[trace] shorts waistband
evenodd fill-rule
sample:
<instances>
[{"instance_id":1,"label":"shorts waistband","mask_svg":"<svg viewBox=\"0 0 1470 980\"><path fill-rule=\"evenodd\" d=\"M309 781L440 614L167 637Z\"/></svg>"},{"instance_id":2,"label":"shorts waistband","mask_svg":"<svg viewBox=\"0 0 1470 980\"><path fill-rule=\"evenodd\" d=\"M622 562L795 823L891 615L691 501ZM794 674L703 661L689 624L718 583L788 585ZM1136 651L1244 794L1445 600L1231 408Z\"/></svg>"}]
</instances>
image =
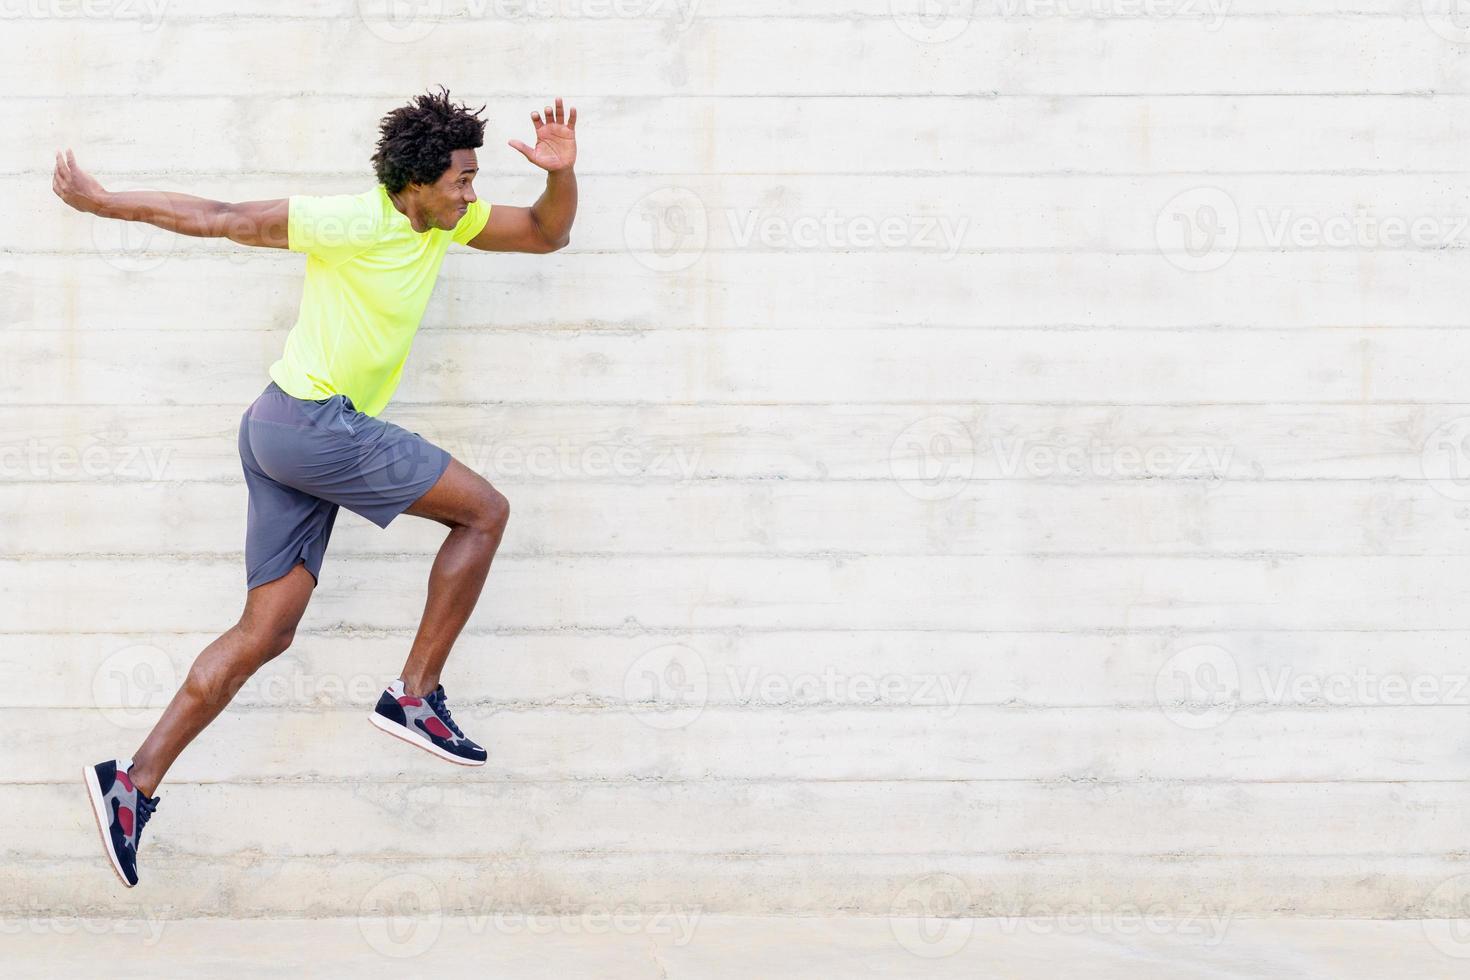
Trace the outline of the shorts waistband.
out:
<instances>
[{"instance_id":1,"label":"shorts waistband","mask_svg":"<svg viewBox=\"0 0 1470 980\"><path fill-rule=\"evenodd\" d=\"M319 399L301 399L283 390L273 378L263 391L268 392L273 392L287 398L293 399L297 401L308 402L319 405L325 405L334 398L341 398L347 407L355 411L355 407L350 397L344 394L338 394Z\"/></svg>"}]
</instances>

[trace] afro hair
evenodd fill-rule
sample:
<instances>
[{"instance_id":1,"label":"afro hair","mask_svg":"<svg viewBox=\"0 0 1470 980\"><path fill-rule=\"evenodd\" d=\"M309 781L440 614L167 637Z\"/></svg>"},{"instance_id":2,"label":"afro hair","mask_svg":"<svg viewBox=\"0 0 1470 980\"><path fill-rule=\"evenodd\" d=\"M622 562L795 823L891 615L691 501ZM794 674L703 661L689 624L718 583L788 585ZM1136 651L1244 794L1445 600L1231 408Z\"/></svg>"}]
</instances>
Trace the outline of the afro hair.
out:
<instances>
[{"instance_id":1,"label":"afro hair","mask_svg":"<svg viewBox=\"0 0 1470 980\"><path fill-rule=\"evenodd\" d=\"M479 148L483 143L485 121L479 117L484 108L472 111L464 104L451 101L448 90L441 86L439 92L416 96L410 103L387 114L380 123L380 137L372 160L378 180L392 193L397 193L409 184L430 184L438 180L449 167L453 150Z\"/></svg>"}]
</instances>

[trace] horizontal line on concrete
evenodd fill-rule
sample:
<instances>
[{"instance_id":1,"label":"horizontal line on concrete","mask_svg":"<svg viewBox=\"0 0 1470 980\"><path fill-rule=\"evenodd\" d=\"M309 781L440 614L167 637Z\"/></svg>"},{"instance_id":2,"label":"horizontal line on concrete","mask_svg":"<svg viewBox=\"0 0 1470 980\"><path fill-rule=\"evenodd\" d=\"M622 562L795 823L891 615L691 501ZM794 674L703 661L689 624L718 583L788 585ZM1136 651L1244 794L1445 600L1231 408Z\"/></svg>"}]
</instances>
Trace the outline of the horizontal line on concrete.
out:
<instances>
[{"instance_id":1,"label":"horizontal line on concrete","mask_svg":"<svg viewBox=\"0 0 1470 980\"><path fill-rule=\"evenodd\" d=\"M881 860L935 858L978 859L997 858L1021 861L1036 859L1124 859L1153 862L1240 861L1280 858L1279 852L1220 851L1195 850L1162 852L1150 851L1083 849L1072 851L1025 848L989 850L961 849L898 851L832 849L828 850L745 850L577 848L541 849L527 847L467 852L432 852L395 850L333 851L304 851L266 859L282 863L307 860L396 865L438 861L492 861L510 859L528 862L550 857L592 862L601 859L644 858L696 859L730 861L796 861L816 858ZM1355 851L1342 854L1292 853L1292 860L1316 862L1366 860L1464 860L1464 851ZM196 851L170 845L167 857L177 861L196 859L259 861L253 852ZM0 851L11 862L26 864L61 863L93 859Z\"/></svg>"},{"instance_id":2,"label":"horizontal line on concrete","mask_svg":"<svg viewBox=\"0 0 1470 980\"><path fill-rule=\"evenodd\" d=\"M1376 786L1406 788L1436 785L1470 787L1470 780L1448 779L1395 780L1387 779L1304 779L1136 778L966 778L922 777L887 778L801 777L742 777L713 775L697 778L650 776L560 777L517 778L492 773L476 776L470 784L463 775L383 776L366 780L330 775L247 777L214 781L169 778L164 781L169 786L211 787L216 786L297 786L308 789L317 785L352 786L364 784L406 786L431 785L557 786L566 784L683 786L720 785L854 785L899 786L912 784L1000 786L1004 785L1054 788L1083 787L1151 787L1314 786ZM80 777L50 780L11 780L0 777L0 786L31 787L72 787Z\"/></svg>"},{"instance_id":3,"label":"horizontal line on concrete","mask_svg":"<svg viewBox=\"0 0 1470 980\"><path fill-rule=\"evenodd\" d=\"M863 559L968 558L1039 560L1130 560L1153 559L1270 562L1325 558L1390 558L1399 560L1465 558L1464 549L1436 551L1233 551L1128 551L1112 550L1066 551L975 550L925 551L868 550L844 552L813 552L733 549L728 551L636 551L550 550L497 552L497 559L502 562L534 561L567 559L619 560L623 559L714 560L779 559L797 561L850 561ZM104 561L149 561L174 560L213 563L243 561L244 550L221 551L91 552L0 552L0 561L49 562ZM347 552L339 549L332 554L341 560L402 561L429 560L437 550Z\"/></svg>"},{"instance_id":4,"label":"horizontal line on concrete","mask_svg":"<svg viewBox=\"0 0 1470 980\"><path fill-rule=\"evenodd\" d=\"M1101 714L1156 714L1170 707L1184 708L1184 704L1163 706L1154 702L1105 704L1051 704L1000 703L920 704L899 702L795 704L772 704L729 702L711 702L698 707L699 711L733 715L866 713L876 711L905 711L952 716L959 714L1034 714L1061 712L1081 712ZM471 711L490 713L540 713L566 715L600 714L612 716L655 716L690 712L691 706L650 702L638 707L636 703L596 704L513 702L457 699L451 707L465 717ZM1448 710L1466 712L1466 704L1446 703L1404 704L1282 704L1254 702L1231 706L1230 719L1245 715L1321 715L1335 712ZM347 716L371 712L370 703L356 704L229 704L229 710L241 713L264 714L268 713ZM110 710L144 710L119 706L29 704L0 706L0 711L15 712L98 712ZM162 713L163 707L152 709Z\"/></svg>"},{"instance_id":5,"label":"horizontal line on concrete","mask_svg":"<svg viewBox=\"0 0 1470 980\"><path fill-rule=\"evenodd\" d=\"M1429 324L1410 323L1338 324L1304 323L1213 323L1154 325L1115 323L999 324L913 323L890 321L879 324L858 323L842 326L793 326L771 325L729 326L631 325L619 323L566 322L509 326L462 323L427 324L420 327L418 334L524 335L652 338L667 334L691 334L727 336L766 332L779 334L822 333L962 333L968 335L994 333L1083 333L1244 333L1358 333L1451 332L1470 330L1470 322ZM213 336L276 334L285 328L267 326L243 328L228 327L197 329L150 326L146 327L108 327L106 333L154 333L203 339ZM11 334L74 336L96 328L13 326L7 330Z\"/></svg>"},{"instance_id":6,"label":"horizontal line on concrete","mask_svg":"<svg viewBox=\"0 0 1470 980\"><path fill-rule=\"evenodd\" d=\"M563 551L522 552L497 554L498 561L520 563L567 559L585 559L601 561L665 559L674 560L700 559L787 562L848 562L869 559L931 559L1012 558L1051 562L1146 560L1269 562L1324 558L1341 559L1382 559L1396 562L1466 557L1463 551L1414 553L1297 552L1258 550L1254 551L1152 552L951 552L929 551L907 552L843 551L797 552ZM244 550L218 552L160 552L0 553L0 562L61 563L66 562L126 562L175 560L211 564L243 561ZM428 549L421 551L334 553L346 560L378 562L429 559L436 552Z\"/></svg>"},{"instance_id":7,"label":"horizontal line on concrete","mask_svg":"<svg viewBox=\"0 0 1470 980\"><path fill-rule=\"evenodd\" d=\"M672 93L665 90L638 92L619 90L614 93L588 93L579 97L606 98L628 101L680 100L687 101L759 100L812 101L865 99L924 100L943 98L962 100L1156 99L1243 98L1326 98L1337 99L1364 98L1402 98L1433 99L1470 97L1470 90L1427 89L1332 89L1260 92L1235 90L1181 91L1114 91L1108 92L1063 90L1003 91L996 89L968 89L939 92L928 88L860 94L848 92L829 93L801 91L790 92ZM302 98L342 99L351 97L400 105L406 94L402 91L364 92L360 89L350 92L325 92L281 93L258 97L283 100ZM191 95L173 92L136 91L120 93L114 90L108 96L133 102L150 98L214 100L235 98L231 93L201 93ZM544 102L546 93L507 89L480 92L475 98L518 99ZM67 98L94 98L92 94L43 92L28 94L6 93L7 100L38 100L57 101ZM580 96L568 96L573 101Z\"/></svg>"},{"instance_id":8,"label":"horizontal line on concrete","mask_svg":"<svg viewBox=\"0 0 1470 980\"><path fill-rule=\"evenodd\" d=\"M735 245L727 247L706 247L691 250L690 254L719 256L767 255L780 256L803 255L837 256L852 255L876 255L933 256L937 262L947 263L960 256L1092 256L1125 258L1168 255L1155 248L1115 249L1063 246L951 249L918 245L840 248L768 247L752 248ZM1231 255L1385 255L1398 254L1419 256L1440 253L1466 254L1470 247L1461 245L1393 246L1357 246L1346 248L1324 245L1308 247L1239 246L1233 249ZM172 251L139 250L33 249L0 249L2 255L61 257L123 257L131 261L166 260L180 253ZM577 256L620 256L652 253L652 249L608 248L582 248L571 246L557 253L566 258ZM935 217L937 221L943 216L918 214L909 218Z\"/></svg>"},{"instance_id":9,"label":"horizontal line on concrete","mask_svg":"<svg viewBox=\"0 0 1470 980\"><path fill-rule=\"evenodd\" d=\"M1445 628L1387 627L1365 628L1259 627L1182 628L1177 626L1085 627L1054 629L966 629L949 627L807 628L747 626L728 627L669 627L640 625L610 627L588 626L506 627L465 626L460 636L547 636L568 634L597 636L694 635L737 637L750 634L773 635L847 635L948 635L993 637L1006 636L1167 636L1176 637L1272 634L1315 636L1351 635L1358 636L1395 635L1470 636L1470 629ZM149 630L0 630L0 636L214 636L212 631L161 628ZM300 627L296 635L396 637L416 635L416 627L379 628L339 625Z\"/></svg>"},{"instance_id":10,"label":"horizontal line on concrete","mask_svg":"<svg viewBox=\"0 0 1470 980\"><path fill-rule=\"evenodd\" d=\"M467 8L463 15L448 13L420 16L415 22L451 28L478 21L491 21L507 25L544 25L566 23L611 22L626 26L632 19L654 23L679 22L678 11L673 6L667 15L650 13L637 16L592 13L560 15L535 13L478 14ZM1216 16L1202 8L1198 13L1182 12L1160 16L1138 13L1100 15L1078 12L1069 7L1066 13L1025 14L977 10L967 15L970 23L1007 22L1018 24L1069 23L1076 21L1115 21L1129 23L1166 21L1184 24L1213 20ZM887 22L896 18L896 13L714 13L695 11L688 16L691 24L707 21L814 22ZM1323 10L1302 12L1268 11L1231 12L1221 15L1224 20L1351 20L1384 19L1419 22L1423 14L1388 11ZM198 15L165 13L160 22L170 24L201 24L245 22L282 23L341 21L341 12L288 14L234 12ZM80 15L41 17L31 17L13 14L9 21L48 21L109 20L128 24L134 19L115 15L89 18Z\"/></svg>"},{"instance_id":11,"label":"horizontal line on concrete","mask_svg":"<svg viewBox=\"0 0 1470 980\"><path fill-rule=\"evenodd\" d=\"M771 170L731 170L709 171L624 169L612 170L578 170L579 177L645 178L709 177L713 178L768 177L811 179L825 177L1093 179L1167 177L1286 177L1297 176L1364 177L1465 176L1470 170L1405 168L1355 168L1264 170L1252 169L1230 170L1163 169L1143 170L1111 169L1107 170L1041 169L1023 171L907 168L903 170ZM99 178L216 179L237 179L244 178L369 180L371 176L362 171L272 170L193 170L179 171L160 168L147 170L99 169L93 174ZM23 169L0 169L0 177L51 177L53 169L27 168ZM480 178L522 178L530 176L521 170L481 168Z\"/></svg>"},{"instance_id":12,"label":"horizontal line on concrete","mask_svg":"<svg viewBox=\"0 0 1470 980\"><path fill-rule=\"evenodd\" d=\"M412 401L395 399L392 403L394 409L457 408L632 408L653 409L714 407L744 409L794 407L810 407L827 409L908 408L923 410L936 407L977 408L1019 407L1074 410L1088 407L1134 409L1178 408L1183 409L1217 408L1310 408L1333 407L1372 408L1459 408L1470 403L1395 399L1230 401L1214 400L1188 401L1031 401L967 399L840 401L753 400L735 401L716 399L651 401L645 400L620 401L551 399L541 400L509 399ZM252 394L227 402L171 402L167 404L130 402L0 402L0 411L75 408L138 411L171 410L240 408Z\"/></svg>"},{"instance_id":13,"label":"horizontal line on concrete","mask_svg":"<svg viewBox=\"0 0 1470 980\"><path fill-rule=\"evenodd\" d=\"M1341 485L1429 486L1428 478L1389 476L1339 477L1313 477L1197 476L1177 475L1169 476L1127 477L1096 476L1088 478L1027 476L966 478L963 484L1051 486L1080 490L1104 487L1110 489L1135 484L1191 486L1201 484L1267 486L1300 484L1306 486ZM760 486L779 484L784 486L903 483L907 480L891 476L813 477L716 475L618 480L596 477L505 477L492 474L498 487L543 487L552 481L583 487L602 486L641 487L661 489L694 483ZM244 486L243 477L204 477L188 479L152 479L144 477L99 476L16 479L0 478L0 487L99 486L141 486L182 488L192 486ZM931 502L942 506L944 500Z\"/></svg>"}]
</instances>

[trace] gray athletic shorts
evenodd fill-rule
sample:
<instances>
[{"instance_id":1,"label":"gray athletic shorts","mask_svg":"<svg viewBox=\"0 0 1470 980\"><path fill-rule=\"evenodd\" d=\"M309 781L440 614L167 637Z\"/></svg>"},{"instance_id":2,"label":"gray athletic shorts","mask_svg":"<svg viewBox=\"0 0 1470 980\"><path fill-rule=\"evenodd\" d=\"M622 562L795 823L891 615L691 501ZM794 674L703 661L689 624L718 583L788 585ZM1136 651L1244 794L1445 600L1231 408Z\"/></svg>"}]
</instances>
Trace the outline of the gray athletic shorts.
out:
<instances>
[{"instance_id":1,"label":"gray athletic shorts","mask_svg":"<svg viewBox=\"0 0 1470 980\"><path fill-rule=\"evenodd\" d=\"M247 590L283 576L300 561L317 580L339 506L343 506L384 528L434 485L449 465L450 454L415 433L358 411L346 395L308 401L288 395L272 381L241 417L238 444L249 496L246 539Z\"/></svg>"}]
</instances>

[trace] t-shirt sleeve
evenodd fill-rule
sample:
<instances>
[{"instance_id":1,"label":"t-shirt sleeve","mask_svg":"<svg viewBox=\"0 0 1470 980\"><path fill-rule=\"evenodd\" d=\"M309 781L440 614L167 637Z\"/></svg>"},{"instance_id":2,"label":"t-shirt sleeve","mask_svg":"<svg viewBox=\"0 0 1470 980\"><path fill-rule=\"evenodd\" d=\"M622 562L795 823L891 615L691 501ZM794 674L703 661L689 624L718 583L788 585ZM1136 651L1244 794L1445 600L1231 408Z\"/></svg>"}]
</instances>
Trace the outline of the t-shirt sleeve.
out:
<instances>
[{"instance_id":1,"label":"t-shirt sleeve","mask_svg":"<svg viewBox=\"0 0 1470 980\"><path fill-rule=\"evenodd\" d=\"M467 212L458 222L452 233L452 240L458 244L466 244L480 233L487 222L492 206L478 199L469 205Z\"/></svg>"},{"instance_id":2,"label":"t-shirt sleeve","mask_svg":"<svg viewBox=\"0 0 1470 980\"><path fill-rule=\"evenodd\" d=\"M288 214L288 246L290 250L305 253L334 265L340 264L368 248L378 239L380 211L366 195L344 195L312 196L298 195L289 197Z\"/></svg>"}]
</instances>

